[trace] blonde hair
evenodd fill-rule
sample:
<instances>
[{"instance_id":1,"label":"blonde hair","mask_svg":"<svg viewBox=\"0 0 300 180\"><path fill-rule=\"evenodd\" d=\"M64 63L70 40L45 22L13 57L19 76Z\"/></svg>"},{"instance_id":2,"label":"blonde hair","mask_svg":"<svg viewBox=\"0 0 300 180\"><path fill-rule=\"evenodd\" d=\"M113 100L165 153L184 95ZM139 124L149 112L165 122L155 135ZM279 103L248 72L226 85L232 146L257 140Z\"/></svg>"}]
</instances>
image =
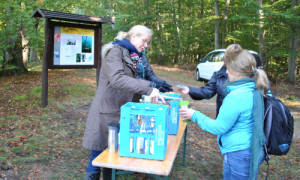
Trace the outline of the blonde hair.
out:
<instances>
[{"instance_id":1,"label":"blonde hair","mask_svg":"<svg viewBox=\"0 0 300 180\"><path fill-rule=\"evenodd\" d=\"M145 35L150 35L151 38L153 34L153 30L145 26L141 25L136 25L132 27L128 32L120 31L116 37L115 36L114 40L118 39L119 40L124 40L122 39L127 38L129 41L134 33L136 35L138 36Z\"/></svg>"},{"instance_id":2,"label":"blonde hair","mask_svg":"<svg viewBox=\"0 0 300 180\"><path fill-rule=\"evenodd\" d=\"M120 31L116 37L115 36L114 40L118 39L119 40L124 40L122 39L126 38L130 40L132 35L134 34L138 36L145 35L150 35L152 38L153 32L153 30L146 27L147 26L139 25L135 25L127 32ZM114 45L112 42L111 42L102 46L101 53L101 58L102 64L104 60L109 51L111 50Z\"/></svg>"},{"instance_id":3,"label":"blonde hair","mask_svg":"<svg viewBox=\"0 0 300 180\"><path fill-rule=\"evenodd\" d=\"M256 89L262 89L264 95L266 94L269 88L269 81L267 77L267 75L264 70L256 68L256 61L254 57L248 50L244 50L239 44L230 44L226 49L225 54L223 60L225 65L227 69L230 69L244 76L249 77L249 78L254 76L254 77L256 84Z\"/></svg>"}]
</instances>

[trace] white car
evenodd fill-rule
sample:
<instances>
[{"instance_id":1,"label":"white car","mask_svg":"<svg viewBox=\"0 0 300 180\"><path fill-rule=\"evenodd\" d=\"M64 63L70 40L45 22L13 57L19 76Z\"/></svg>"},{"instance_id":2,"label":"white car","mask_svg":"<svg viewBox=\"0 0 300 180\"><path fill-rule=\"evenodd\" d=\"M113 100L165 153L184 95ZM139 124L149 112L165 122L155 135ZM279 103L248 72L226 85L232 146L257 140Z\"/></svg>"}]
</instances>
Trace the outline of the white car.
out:
<instances>
[{"instance_id":1,"label":"white car","mask_svg":"<svg viewBox=\"0 0 300 180\"><path fill-rule=\"evenodd\" d=\"M209 80L210 80L214 72L220 70L224 63L223 61L223 57L225 53L225 49L216 49L207 54L204 58L199 60L201 62L197 65L196 70L196 80L198 81L202 79ZM257 67L259 68L263 68L262 66L262 62L257 52L256 52L249 50L249 51L255 58L257 63Z\"/></svg>"}]
</instances>

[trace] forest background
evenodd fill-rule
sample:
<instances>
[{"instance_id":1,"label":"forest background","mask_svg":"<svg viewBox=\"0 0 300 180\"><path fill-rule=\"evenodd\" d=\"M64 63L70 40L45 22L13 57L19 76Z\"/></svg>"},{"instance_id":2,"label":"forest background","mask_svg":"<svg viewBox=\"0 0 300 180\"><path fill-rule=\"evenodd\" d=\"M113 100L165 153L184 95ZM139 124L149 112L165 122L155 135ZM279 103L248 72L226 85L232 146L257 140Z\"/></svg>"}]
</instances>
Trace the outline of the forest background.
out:
<instances>
[{"instance_id":1,"label":"forest background","mask_svg":"<svg viewBox=\"0 0 300 180\"><path fill-rule=\"evenodd\" d=\"M300 0L181 0L104 0L100 1L94 0L59 0L55 1L49 0L13 0L0 2L0 54L0 76L26 73L28 62L35 61L43 59L44 37L44 18L30 18L36 8L62 12L101 17L110 17L115 25L103 24L103 44L112 41L118 31L128 31L134 24L142 24L154 29L154 35L150 47L147 51L148 58L152 64L167 65L182 68L195 69L196 65L209 51L219 48L226 48L229 44L238 43L244 48L259 52L270 79L275 83L281 80L294 84L300 72L299 63L300 5Z\"/></svg>"},{"instance_id":2,"label":"forest background","mask_svg":"<svg viewBox=\"0 0 300 180\"><path fill-rule=\"evenodd\" d=\"M291 110L295 118L295 139L291 150L287 156L272 157L270 169L270 179L299 179L300 175L299 166L300 162L299 119L300 111L299 78L300 68L299 56L300 0L175 0L55 0L11 0L9 1L0 1L0 137L0 179L74 179L83 179L84 173L90 152L81 146L83 133L88 110L96 89L95 69L81 70L49 70L49 105L45 108L40 108L41 96L41 67L44 49L44 18L30 18L36 8L92 16L111 18L116 24L104 24L102 44L112 41L119 31L126 31L135 24L142 24L154 29L154 36L150 47L147 51L147 56L156 74L166 80L172 85L183 84L202 87L204 83L195 81L195 67L206 54L215 48L226 48L229 44L238 43L244 48L259 52L264 64L264 68L272 82L271 90L277 94ZM190 124L188 130L186 167L182 169L175 166L171 173L171 179L222 179L222 158L215 142L216 137L203 131L195 124ZM215 98L207 101L191 101L195 109L199 109L214 118L215 104ZM264 178L268 167L264 164L259 175L260 179ZM12 163L12 170L3 170L2 166L7 164ZM182 155L182 145L177 157L176 162L180 162ZM143 175L138 174L134 179L145 179ZM161 70L162 65L169 68Z\"/></svg>"}]
</instances>

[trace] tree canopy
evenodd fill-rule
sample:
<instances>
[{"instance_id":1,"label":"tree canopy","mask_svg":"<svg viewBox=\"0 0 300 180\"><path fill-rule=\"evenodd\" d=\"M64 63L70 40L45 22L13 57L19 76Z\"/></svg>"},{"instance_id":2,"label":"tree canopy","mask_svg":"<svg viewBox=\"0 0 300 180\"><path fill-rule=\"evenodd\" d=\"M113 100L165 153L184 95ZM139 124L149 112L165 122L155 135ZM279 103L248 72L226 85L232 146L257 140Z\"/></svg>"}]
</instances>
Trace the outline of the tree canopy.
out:
<instances>
[{"instance_id":1,"label":"tree canopy","mask_svg":"<svg viewBox=\"0 0 300 180\"><path fill-rule=\"evenodd\" d=\"M75 1L63 0L31 0L27 1L14 0L0 3L0 41L0 71L15 70L21 73L26 71L27 60L42 59L44 42L44 25L43 19L29 18L36 8L100 17L104 16L112 18L114 25L103 25L103 44L112 41L119 31L128 31L133 25L140 24L145 25L154 30L154 35L150 47L147 51L147 56L151 63L195 68L195 64L215 47L224 48L233 43L238 43L244 48L259 52L264 62L264 66L270 77L274 79L287 79L289 70L299 75L299 49L298 44L300 30L299 1L293 0L238 0L159 0L105 0L101 1L91 0L79 0ZM19 61L23 62L24 68L20 65ZM291 42L295 43L296 46L291 46ZM289 66L289 61L294 63Z\"/></svg>"}]
</instances>

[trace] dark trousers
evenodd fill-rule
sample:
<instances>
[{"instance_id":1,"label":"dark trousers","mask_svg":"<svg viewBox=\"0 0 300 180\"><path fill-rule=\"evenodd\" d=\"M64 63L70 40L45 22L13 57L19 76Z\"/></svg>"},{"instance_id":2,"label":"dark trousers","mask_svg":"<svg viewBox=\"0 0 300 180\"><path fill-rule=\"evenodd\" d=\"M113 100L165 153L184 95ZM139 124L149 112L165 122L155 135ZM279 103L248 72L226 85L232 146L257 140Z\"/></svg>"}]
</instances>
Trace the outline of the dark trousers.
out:
<instances>
[{"instance_id":1,"label":"dark trousers","mask_svg":"<svg viewBox=\"0 0 300 180\"><path fill-rule=\"evenodd\" d=\"M112 169L108 168L102 168L95 166L92 165L92 161L103 151L96 151L92 150L91 156L89 161L88 166L86 171L88 172L86 173L93 174L100 174L102 170L103 179L105 180L108 180L112 178Z\"/></svg>"}]
</instances>

